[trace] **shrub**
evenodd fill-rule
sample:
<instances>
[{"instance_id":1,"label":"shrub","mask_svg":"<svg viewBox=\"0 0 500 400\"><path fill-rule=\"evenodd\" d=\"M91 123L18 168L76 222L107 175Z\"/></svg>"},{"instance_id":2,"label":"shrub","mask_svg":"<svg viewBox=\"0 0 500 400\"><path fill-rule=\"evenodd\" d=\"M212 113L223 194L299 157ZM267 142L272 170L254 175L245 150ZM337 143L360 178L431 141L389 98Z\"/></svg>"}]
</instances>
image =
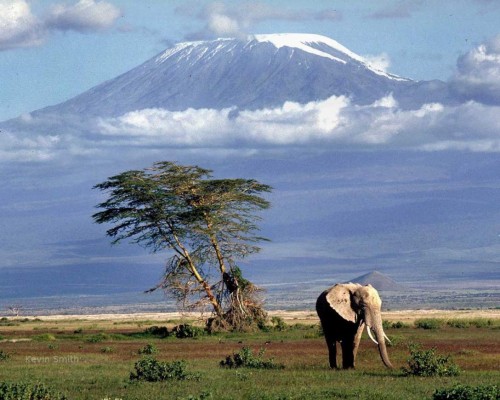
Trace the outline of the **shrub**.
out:
<instances>
[{"instance_id":1,"label":"shrub","mask_svg":"<svg viewBox=\"0 0 500 400\"><path fill-rule=\"evenodd\" d=\"M135 371L130 373L130 381L139 381L156 382L170 380L185 380L197 378L197 375L186 373L186 362L182 360L170 362L161 362L152 357L146 357L138 361L134 364Z\"/></svg>"},{"instance_id":2,"label":"shrub","mask_svg":"<svg viewBox=\"0 0 500 400\"><path fill-rule=\"evenodd\" d=\"M0 350L0 361L4 361L8 359L10 356L2 350Z\"/></svg>"},{"instance_id":3,"label":"shrub","mask_svg":"<svg viewBox=\"0 0 500 400\"><path fill-rule=\"evenodd\" d=\"M285 365L279 364L274 362L273 359L263 360L262 357L265 351L264 348L260 350L258 355L254 357L252 350L248 347L243 347L239 353L234 353L233 355L227 356L225 360L219 362L220 367L229 368L238 368L242 367L260 369L283 369Z\"/></svg>"},{"instance_id":4,"label":"shrub","mask_svg":"<svg viewBox=\"0 0 500 400\"><path fill-rule=\"evenodd\" d=\"M286 330L287 326L283 319L282 318L277 316L273 316L271 319L271 323L273 324L273 329L277 331L282 331Z\"/></svg>"},{"instance_id":5,"label":"shrub","mask_svg":"<svg viewBox=\"0 0 500 400\"><path fill-rule=\"evenodd\" d=\"M442 321L435 319L420 319L415 321L415 325L417 328L426 329L438 329L442 326Z\"/></svg>"},{"instance_id":6,"label":"shrub","mask_svg":"<svg viewBox=\"0 0 500 400\"><path fill-rule=\"evenodd\" d=\"M5 400L67 400L68 398L64 395L51 389L40 383L12 383L0 382L0 399Z\"/></svg>"},{"instance_id":7,"label":"shrub","mask_svg":"<svg viewBox=\"0 0 500 400\"><path fill-rule=\"evenodd\" d=\"M102 348L101 347L101 352L104 353L112 353L114 351L112 347L107 346Z\"/></svg>"},{"instance_id":8,"label":"shrub","mask_svg":"<svg viewBox=\"0 0 500 400\"><path fill-rule=\"evenodd\" d=\"M139 349L138 353L141 354L151 355L157 353L158 351L158 350L154 344L148 343L141 349Z\"/></svg>"},{"instance_id":9,"label":"shrub","mask_svg":"<svg viewBox=\"0 0 500 400\"><path fill-rule=\"evenodd\" d=\"M151 326L145 330L145 333L150 335L159 337L164 338L170 335L167 327L163 326L159 327L160 326Z\"/></svg>"},{"instance_id":10,"label":"shrub","mask_svg":"<svg viewBox=\"0 0 500 400\"><path fill-rule=\"evenodd\" d=\"M413 344L410 347L410 357L408 361L409 368L403 368L403 373L406 375L410 375L427 377L434 376L455 376L459 374L459 367L451 361L449 356L444 356L436 354L436 349L433 348L428 350L420 350L420 346Z\"/></svg>"},{"instance_id":11,"label":"shrub","mask_svg":"<svg viewBox=\"0 0 500 400\"><path fill-rule=\"evenodd\" d=\"M458 328L470 328L468 327L484 328L493 327L494 323L491 319L479 318L474 319L452 319L447 321L447 325L451 327Z\"/></svg>"},{"instance_id":12,"label":"shrub","mask_svg":"<svg viewBox=\"0 0 500 400\"><path fill-rule=\"evenodd\" d=\"M178 338L192 338L203 335L205 331L201 328L197 327L187 324L180 324L182 325L178 325L173 328L172 333Z\"/></svg>"},{"instance_id":13,"label":"shrub","mask_svg":"<svg viewBox=\"0 0 500 400\"><path fill-rule=\"evenodd\" d=\"M479 318L469 321L471 326L475 326L477 328L481 328L492 327L495 325L493 320L489 319Z\"/></svg>"},{"instance_id":14,"label":"shrub","mask_svg":"<svg viewBox=\"0 0 500 400\"><path fill-rule=\"evenodd\" d=\"M107 334L103 333L97 333L99 334L92 335L86 338L85 341L89 343L99 343L104 341L105 340L109 340L110 338Z\"/></svg>"},{"instance_id":15,"label":"shrub","mask_svg":"<svg viewBox=\"0 0 500 400\"><path fill-rule=\"evenodd\" d=\"M386 329L399 329L408 327L408 325L403 322L399 321L395 322L385 321L383 321L383 328Z\"/></svg>"},{"instance_id":16,"label":"shrub","mask_svg":"<svg viewBox=\"0 0 500 400\"><path fill-rule=\"evenodd\" d=\"M55 341L56 339L56 337L52 334L47 333L43 334L37 335L33 337L33 340L42 342L47 341Z\"/></svg>"},{"instance_id":17,"label":"shrub","mask_svg":"<svg viewBox=\"0 0 500 400\"><path fill-rule=\"evenodd\" d=\"M462 319L455 319L447 321L447 325L454 328L466 328L470 327L470 322L466 320Z\"/></svg>"},{"instance_id":18,"label":"shrub","mask_svg":"<svg viewBox=\"0 0 500 400\"><path fill-rule=\"evenodd\" d=\"M0 326L16 326L21 325L17 322L9 320L7 317L3 317L1 318L0 319Z\"/></svg>"},{"instance_id":19,"label":"shrub","mask_svg":"<svg viewBox=\"0 0 500 400\"><path fill-rule=\"evenodd\" d=\"M500 398L500 389L495 385L490 385L476 386L458 385L454 387L447 389L437 389L433 396L433 400L496 400Z\"/></svg>"}]
</instances>

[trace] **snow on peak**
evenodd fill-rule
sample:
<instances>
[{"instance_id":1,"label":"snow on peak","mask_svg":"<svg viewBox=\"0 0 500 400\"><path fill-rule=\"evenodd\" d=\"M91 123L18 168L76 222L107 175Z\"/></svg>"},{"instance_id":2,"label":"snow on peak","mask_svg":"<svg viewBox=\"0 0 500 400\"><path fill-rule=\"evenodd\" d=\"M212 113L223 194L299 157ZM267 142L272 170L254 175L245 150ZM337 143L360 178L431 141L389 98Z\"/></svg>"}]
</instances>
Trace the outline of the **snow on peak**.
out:
<instances>
[{"instance_id":1,"label":"snow on peak","mask_svg":"<svg viewBox=\"0 0 500 400\"><path fill-rule=\"evenodd\" d=\"M179 43L172 47L166 50L156 58L156 62L160 63L164 61L173 55L189 47L196 46L202 43L203 42L181 42L183 43Z\"/></svg>"},{"instance_id":2,"label":"snow on peak","mask_svg":"<svg viewBox=\"0 0 500 400\"><path fill-rule=\"evenodd\" d=\"M200 46L204 46L209 43L220 42L228 42L234 39L224 38L222 39L218 39L214 41L198 41L184 42L178 43L174 46L166 50L158 56L157 55L156 62L161 63L170 57L180 52L185 52L187 57L195 48ZM221 47L219 44L218 48Z\"/></svg>"},{"instance_id":3,"label":"snow on peak","mask_svg":"<svg viewBox=\"0 0 500 400\"><path fill-rule=\"evenodd\" d=\"M373 72L394 80L406 81L407 79L388 73L372 65L370 61L353 52L333 39L317 34L289 33L279 33L277 34L258 34L247 37L249 42L266 43L270 43L278 49L284 47L294 48L318 56L327 58L346 65L350 59L360 63ZM173 47L165 51L156 58L156 63L161 63L172 56L180 53L182 58L189 58L192 54L196 60L205 57L211 56L223 49L227 49L227 45L240 40L233 38L220 38L212 41L198 41L178 43ZM203 51L192 53L200 46L204 46Z\"/></svg>"},{"instance_id":4,"label":"snow on peak","mask_svg":"<svg viewBox=\"0 0 500 400\"><path fill-rule=\"evenodd\" d=\"M325 52L312 47L311 44L324 44L360 62L364 61L362 57L354 53L336 41L327 37L315 34L285 33L287 34L269 34L255 35L255 39L260 42L267 42L271 43L278 48L287 47L297 48L310 53L345 63L346 62Z\"/></svg>"},{"instance_id":5,"label":"snow on peak","mask_svg":"<svg viewBox=\"0 0 500 400\"><path fill-rule=\"evenodd\" d=\"M296 48L309 53L324 57L346 64L346 61L330 54L317 48L318 46L325 45L347 56L352 59L361 63L376 74L387 77L391 79L404 81L407 80L374 67L368 60L353 52L333 39L321 35L315 34L287 33L280 34L258 34L253 37L259 42L269 42L278 48L287 47Z\"/></svg>"}]
</instances>

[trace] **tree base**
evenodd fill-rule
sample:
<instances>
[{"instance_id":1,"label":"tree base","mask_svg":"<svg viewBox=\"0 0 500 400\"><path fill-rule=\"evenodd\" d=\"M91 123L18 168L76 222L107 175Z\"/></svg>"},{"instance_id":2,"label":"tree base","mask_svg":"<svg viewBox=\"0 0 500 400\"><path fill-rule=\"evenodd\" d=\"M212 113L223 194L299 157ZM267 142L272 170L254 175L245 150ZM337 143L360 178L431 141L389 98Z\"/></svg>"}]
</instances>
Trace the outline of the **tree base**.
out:
<instances>
[{"instance_id":1,"label":"tree base","mask_svg":"<svg viewBox=\"0 0 500 400\"><path fill-rule=\"evenodd\" d=\"M206 325L208 332L212 333L217 332L238 331L245 332L258 330L266 326L267 318L268 318L267 313L261 306L248 306L243 309L240 307L232 307L221 316L214 316L208 319Z\"/></svg>"}]
</instances>

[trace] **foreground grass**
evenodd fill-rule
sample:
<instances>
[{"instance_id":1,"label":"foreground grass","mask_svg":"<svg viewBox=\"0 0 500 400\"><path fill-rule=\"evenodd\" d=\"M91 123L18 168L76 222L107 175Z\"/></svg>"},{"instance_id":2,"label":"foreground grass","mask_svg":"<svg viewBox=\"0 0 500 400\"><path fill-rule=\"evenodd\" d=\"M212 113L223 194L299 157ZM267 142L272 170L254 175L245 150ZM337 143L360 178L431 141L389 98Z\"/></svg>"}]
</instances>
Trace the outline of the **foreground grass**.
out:
<instances>
[{"instance_id":1,"label":"foreground grass","mask_svg":"<svg viewBox=\"0 0 500 400\"><path fill-rule=\"evenodd\" d=\"M450 387L458 383L472 385L492 385L500 381L498 362L500 354L500 337L499 320L489 322L484 321L465 325L441 323L431 329L422 329L410 324L397 328L387 327L387 333L394 344L389 351L395 370L386 370L381 363L374 345L364 338L358 354L358 369L350 371L332 371L327 366L327 351L316 325L288 326L282 331L275 330L248 334L230 334L197 337L193 339L159 338L144 332L150 325L165 325L171 328L175 321L146 321L114 325L109 323L86 325L83 321L58 322L30 321L0 324L0 334L6 342L0 343L0 351L9 356L0 361L0 381L17 382L41 382L67 395L69 399L204 399L326 399L431 399L435 389ZM149 344L155 349L155 357L163 361L186 360L188 371L199 376L194 380L151 383L130 381L129 377L135 362L143 357L137 352ZM409 343L419 343L425 348L436 348L439 353L450 355L462 372L458 377L406 378L400 368L407 365ZM256 354L261 348L265 349L264 357L285 365L284 369L269 370L251 369L225 369L219 367L219 362L244 346L250 347ZM32 340L12 342L21 339Z\"/></svg>"}]
</instances>

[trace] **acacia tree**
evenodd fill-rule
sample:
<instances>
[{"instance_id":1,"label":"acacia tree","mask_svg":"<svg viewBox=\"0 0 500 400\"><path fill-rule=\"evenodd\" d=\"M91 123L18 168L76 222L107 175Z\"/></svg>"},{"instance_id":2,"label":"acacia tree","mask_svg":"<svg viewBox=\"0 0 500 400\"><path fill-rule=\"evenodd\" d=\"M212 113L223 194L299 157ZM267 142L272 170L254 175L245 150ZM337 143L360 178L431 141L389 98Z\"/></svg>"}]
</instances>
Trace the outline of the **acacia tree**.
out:
<instances>
[{"instance_id":1,"label":"acacia tree","mask_svg":"<svg viewBox=\"0 0 500 400\"><path fill-rule=\"evenodd\" d=\"M148 169L128 171L112 177L94 187L109 194L108 200L96 206L104 210L93 215L95 222L113 224L106 234L113 238L113 244L128 238L154 252L166 251L170 253L161 282L152 290L163 289L168 295L172 296L185 308L202 307L209 304L214 314L211 321L223 328L239 328L263 315L262 307L256 296L257 288L242 276L236 261L260 250L257 244L265 239L257 235L259 217L256 213L271 206L260 194L272 190L269 186L250 179L213 179L209 170L194 166L184 166L171 162L158 162Z\"/></svg>"}]
</instances>

